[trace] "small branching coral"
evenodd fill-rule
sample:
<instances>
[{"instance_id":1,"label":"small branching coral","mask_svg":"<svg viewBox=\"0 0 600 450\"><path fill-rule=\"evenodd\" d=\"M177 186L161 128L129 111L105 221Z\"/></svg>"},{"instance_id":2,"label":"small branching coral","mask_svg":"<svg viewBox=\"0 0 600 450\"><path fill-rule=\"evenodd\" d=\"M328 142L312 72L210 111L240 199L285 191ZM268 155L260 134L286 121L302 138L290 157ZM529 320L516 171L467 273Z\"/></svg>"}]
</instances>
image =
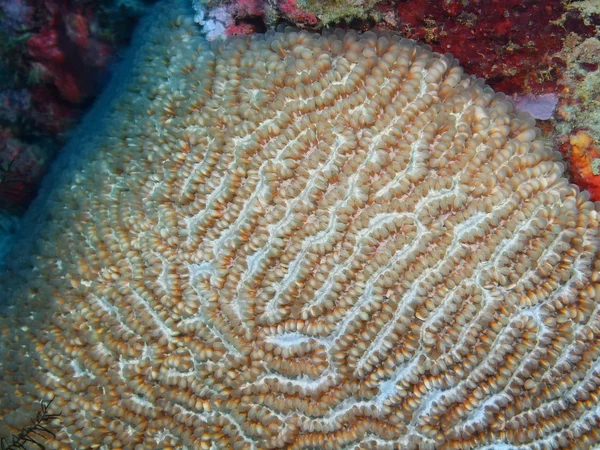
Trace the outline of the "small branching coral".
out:
<instances>
[{"instance_id":1,"label":"small branching coral","mask_svg":"<svg viewBox=\"0 0 600 450\"><path fill-rule=\"evenodd\" d=\"M49 409L53 399L45 401L43 399L40 403L40 409L37 414L36 419L32 421L31 425L22 428L20 432L10 438L10 443L7 438L0 438L0 446L1 450L29 449L31 448L46 449L46 446L39 441L55 435L51 428L52 422L60 416L61 412L54 414L50 413Z\"/></svg>"}]
</instances>

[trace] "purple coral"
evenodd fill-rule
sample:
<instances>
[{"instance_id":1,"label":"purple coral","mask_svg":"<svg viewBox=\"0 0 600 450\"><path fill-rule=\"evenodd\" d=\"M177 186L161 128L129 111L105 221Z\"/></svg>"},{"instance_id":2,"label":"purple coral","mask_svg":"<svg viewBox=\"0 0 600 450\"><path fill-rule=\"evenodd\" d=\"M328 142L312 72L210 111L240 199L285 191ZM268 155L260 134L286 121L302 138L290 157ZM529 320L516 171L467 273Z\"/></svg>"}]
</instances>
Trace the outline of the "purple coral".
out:
<instances>
[{"instance_id":1,"label":"purple coral","mask_svg":"<svg viewBox=\"0 0 600 450\"><path fill-rule=\"evenodd\" d=\"M3 0L0 4L3 14L3 20L4 24L13 29L18 29L28 24L31 19L33 9L22 1L24 0Z\"/></svg>"},{"instance_id":2,"label":"purple coral","mask_svg":"<svg viewBox=\"0 0 600 450\"><path fill-rule=\"evenodd\" d=\"M552 117L558 103L558 97L554 94L550 93L537 96L529 94L522 96L515 96L514 98L516 110L525 111L531 114L535 119L546 120Z\"/></svg>"},{"instance_id":3,"label":"purple coral","mask_svg":"<svg viewBox=\"0 0 600 450\"><path fill-rule=\"evenodd\" d=\"M11 123L15 123L23 112L28 111L31 106L31 96L29 91L25 89L7 89L0 92L0 119L3 119Z\"/></svg>"}]
</instances>

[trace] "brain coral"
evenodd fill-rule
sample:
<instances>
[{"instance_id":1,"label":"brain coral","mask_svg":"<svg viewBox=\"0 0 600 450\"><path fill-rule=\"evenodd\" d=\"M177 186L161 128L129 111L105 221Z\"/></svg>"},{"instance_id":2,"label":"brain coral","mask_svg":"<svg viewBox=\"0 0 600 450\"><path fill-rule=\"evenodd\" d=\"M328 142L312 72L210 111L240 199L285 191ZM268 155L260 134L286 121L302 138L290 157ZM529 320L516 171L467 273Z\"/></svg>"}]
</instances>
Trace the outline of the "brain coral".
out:
<instances>
[{"instance_id":1,"label":"brain coral","mask_svg":"<svg viewBox=\"0 0 600 450\"><path fill-rule=\"evenodd\" d=\"M29 421L32 401L54 397L53 411L62 411L60 429L48 448L100 449L437 448L587 448L600 441L600 388L598 214L584 195L566 181L530 117L515 113L511 103L462 70L453 59L394 35L337 31L327 35L288 31L237 39L211 46L204 42L179 7L167 4L140 53L127 88L115 104L101 132L89 137L87 158L52 195L49 214L31 258L32 271L10 293L10 305L0 323L0 432L5 436Z\"/></svg>"}]
</instances>

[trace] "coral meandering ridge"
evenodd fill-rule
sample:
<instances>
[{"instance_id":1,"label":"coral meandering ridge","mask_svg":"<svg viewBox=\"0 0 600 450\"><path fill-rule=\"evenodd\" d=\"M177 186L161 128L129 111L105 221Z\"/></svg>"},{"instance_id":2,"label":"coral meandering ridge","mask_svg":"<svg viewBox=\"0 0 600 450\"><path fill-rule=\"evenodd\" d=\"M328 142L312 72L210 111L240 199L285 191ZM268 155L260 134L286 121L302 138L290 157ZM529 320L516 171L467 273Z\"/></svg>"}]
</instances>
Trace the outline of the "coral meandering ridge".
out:
<instances>
[{"instance_id":1,"label":"coral meandering ridge","mask_svg":"<svg viewBox=\"0 0 600 450\"><path fill-rule=\"evenodd\" d=\"M466 76L453 58L394 35L337 31L326 35L286 30L209 45L200 38L187 10L168 3L140 53L129 84L97 136L90 136L88 158L52 195L48 219L31 259L32 271L10 293L10 304L0 322L0 433L8 435L28 423L27 410L35 400L54 398L52 407L61 411L61 426L48 448L250 448L491 448L502 443L540 448L587 448L599 442L600 388L598 214L590 201L562 177L562 167L541 140L533 119L474 77Z\"/></svg>"}]
</instances>

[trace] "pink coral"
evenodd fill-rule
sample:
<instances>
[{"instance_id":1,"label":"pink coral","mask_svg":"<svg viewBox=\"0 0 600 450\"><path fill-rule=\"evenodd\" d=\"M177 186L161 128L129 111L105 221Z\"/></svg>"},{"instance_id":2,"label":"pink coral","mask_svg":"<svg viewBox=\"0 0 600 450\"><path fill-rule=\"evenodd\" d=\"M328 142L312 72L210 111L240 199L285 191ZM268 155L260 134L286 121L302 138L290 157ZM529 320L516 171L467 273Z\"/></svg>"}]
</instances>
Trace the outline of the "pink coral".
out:
<instances>
[{"instance_id":1,"label":"pink coral","mask_svg":"<svg viewBox=\"0 0 600 450\"><path fill-rule=\"evenodd\" d=\"M260 0L238 0L231 5L231 9L232 13L238 17L261 16L264 12L264 2Z\"/></svg>"},{"instance_id":2,"label":"pink coral","mask_svg":"<svg viewBox=\"0 0 600 450\"><path fill-rule=\"evenodd\" d=\"M48 3L47 8L53 15L52 20L37 33L29 38L27 42L28 53L32 59L44 68L46 74L50 73L52 82L59 91L63 99L76 104L81 103L93 94L98 81L98 75L102 70L110 53L109 46L92 35L90 26L91 16L88 12L78 9L69 11L64 8L59 8L53 3Z\"/></svg>"},{"instance_id":3,"label":"pink coral","mask_svg":"<svg viewBox=\"0 0 600 450\"><path fill-rule=\"evenodd\" d=\"M279 9L291 19L298 25L305 24L311 25L315 25L318 21L317 17L313 13L307 12L301 9L297 4L296 0L285 0L280 2Z\"/></svg>"},{"instance_id":4,"label":"pink coral","mask_svg":"<svg viewBox=\"0 0 600 450\"><path fill-rule=\"evenodd\" d=\"M63 62L65 57L63 51L59 48L58 41L58 33L56 29L49 27L44 27L36 34L30 37L27 42L27 45L30 56L37 61L42 61L46 63L55 63L59 64Z\"/></svg>"},{"instance_id":5,"label":"pink coral","mask_svg":"<svg viewBox=\"0 0 600 450\"><path fill-rule=\"evenodd\" d=\"M244 23L242 24L235 24L230 26L226 28L225 33L227 36L248 35L252 34L256 32L256 27L251 24Z\"/></svg>"}]
</instances>

